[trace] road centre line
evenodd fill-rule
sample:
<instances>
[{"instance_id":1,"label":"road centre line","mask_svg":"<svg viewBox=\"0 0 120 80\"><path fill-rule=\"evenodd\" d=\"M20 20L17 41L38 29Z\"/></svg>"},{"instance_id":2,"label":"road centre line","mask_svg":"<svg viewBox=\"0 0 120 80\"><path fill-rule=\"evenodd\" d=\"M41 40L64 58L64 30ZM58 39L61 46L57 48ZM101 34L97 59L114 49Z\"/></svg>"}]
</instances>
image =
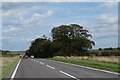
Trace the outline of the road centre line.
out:
<instances>
[{"instance_id":1,"label":"road centre line","mask_svg":"<svg viewBox=\"0 0 120 80\"><path fill-rule=\"evenodd\" d=\"M40 61L35 61L38 62Z\"/></svg>"},{"instance_id":2,"label":"road centre line","mask_svg":"<svg viewBox=\"0 0 120 80\"><path fill-rule=\"evenodd\" d=\"M12 79L14 78L19 66L21 61L21 59L20 59L12 75L10 80L14 80Z\"/></svg>"},{"instance_id":3,"label":"road centre line","mask_svg":"<svg viewBox=\"0 0 120 80\"><path fill-rule=\"evenodd\" d=\"M42 62L38 62L43 65L45 64Z\"/></svg>"},{"instance_id":4,"label":"road centre line","mask_svg":"<svg viewBox=\"0 0 120 80\"><path fill-rule=\"evenodd\" d=\"M60 71L61 73L66 75L77 80L81 80L77 78L63 71Z\"/></svg>"},{"instance_id":5,"label":"road centre line","mask_svg":"<svg viewBox=\"0 0 120 80\"><path fill-rule=\"evenodd\" d=\"M47 65L46 66L52 69L56 69L54 67Z\"/></svg>"}]
</instances>

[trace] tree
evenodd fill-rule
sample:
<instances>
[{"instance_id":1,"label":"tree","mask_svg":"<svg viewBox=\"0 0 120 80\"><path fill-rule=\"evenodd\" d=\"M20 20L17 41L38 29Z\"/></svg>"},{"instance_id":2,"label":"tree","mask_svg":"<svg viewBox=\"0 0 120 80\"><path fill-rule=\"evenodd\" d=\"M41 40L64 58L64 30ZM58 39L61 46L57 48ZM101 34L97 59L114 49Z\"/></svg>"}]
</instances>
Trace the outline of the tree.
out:
<instances>
[{"instance_id":1,"label":"tree","mask_svg":"<svg viewBox=\"0 0 120 80\"><path fill-rule=\"evenodd\" d=\"M38 58L42 58L53 57L53 46L51 41L45 38L37 38L36 40L32 42L30 47L29 52L27 55L30 55L28 56L33 55L37 58L40 57Z\"/></svg>"},{"instance_id":2,"label":"tree","mask_svg":"<svg viewBox=\"0 0 120 80\"><path fill-rule=\"evenodd\" d=\"M102 48L97 49L100 50L102 50Z\"/></svg>"},{"instance_id":3,"label":"tree","mask_svg":"<svg viewBox=\"0 0 120 80\"><path fill-rule=\"evenodd\" d=\"M56 48L57 46L59 50L65 53L67 53L68 56L73 55L82 55L83 52L87 50L92 48L93 44L94 45L96 44L88 38L91 37L89 38L93 37L89 34L88 33L89 31L85 29L83 29L83 27L77 24L71 24L69 25L63 25L56 27L53 28L51 32L52 34L53 41L56 45ZM73 53L77 53L78 54L73 54Z\"/></svg>"}]
</instances>

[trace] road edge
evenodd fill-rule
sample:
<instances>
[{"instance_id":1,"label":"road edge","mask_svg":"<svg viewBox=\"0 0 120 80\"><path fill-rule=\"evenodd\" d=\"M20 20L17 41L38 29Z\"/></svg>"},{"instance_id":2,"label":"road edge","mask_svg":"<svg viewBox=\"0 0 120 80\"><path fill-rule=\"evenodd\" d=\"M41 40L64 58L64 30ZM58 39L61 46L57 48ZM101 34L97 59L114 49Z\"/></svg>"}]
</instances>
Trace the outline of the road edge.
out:
<instances>
[{"instance_id":1,"label":"road edge","mask_svg":"<svg viewBox=\"0 0 120 80\"><path fill-rule=\"evenodd\" d=\"M13 72L10 78L12 78L10 80L14 78L19 66L22 59L20 59L18 63Z\"/></svg>"},{"instance_id":2,"label":"road edge","mask_svg":"<svg viewBox=\"0 0 120 80\"><path fill-rule=\"evenodd\" d=\"M120 76L120 73L110 71L101 69L94 68L90 67L84 66L79 65L70 63L60 61L50 60L51 61L62 63L71 65L83 68L85 68L98 71L109 73L114 74ZM48 58L47 60L49 60Z\"/></svg>"}]
</instances>

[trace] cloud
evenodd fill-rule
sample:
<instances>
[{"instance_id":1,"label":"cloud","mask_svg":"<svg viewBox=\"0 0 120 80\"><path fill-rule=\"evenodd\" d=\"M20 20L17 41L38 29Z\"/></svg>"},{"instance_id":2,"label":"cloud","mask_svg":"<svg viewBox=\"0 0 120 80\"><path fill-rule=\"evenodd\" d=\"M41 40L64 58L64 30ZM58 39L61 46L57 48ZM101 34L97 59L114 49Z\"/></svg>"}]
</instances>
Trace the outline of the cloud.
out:
<instances>
[{"instance_id":1,"label":"cloud","mask_svg":"<svg viewBox=\"0 0 120 80\"><path fill-rule=\"evenodd\" d=\"M115 15L111 14L106 14L108 13L100 15L99 16L98 18L102 21L100 22L108 24L106 23L111 24L117 23L118 19L117 13L116 15L114 14Z\"/></svg>"},{"instance_id":2,"label":"cloud","mask_svg":"<svg viewBox=\"0 0 120 80\"><path fill-rule=\"evenodd\" d=\"M3 18L7 17L5 18L12 16L16 17L21 16L27 13L26 12L26 11L22 9L16 9L12 10L6 10L8 11L3 10L2 12L3 16L2 14Z\"/></svg>"},{"instance_id":3,"label":"cloud","mask_svg":"<svg viewBox=\"0 0 120 80\"><path fill-rule=\"evenodd\" d=\"M11 36L11 37L24 34L25 33L30 31L31 30L38 29L36 28L41 27L41 22L39 21L41 21L48 18L49 17L53 15L53 11L51 10L43 10L47 13L39 13L41 10L42 9L41 6L38 5L38 3L30 3L32 4L24 3L3 3L3 10L0 10L0 12L3 14L0 14L0 17L2 17L2 22L3 30L2 32L3 36Z\"/></svg>"},{"instance_id":4,"label":"cloud","mask_svg":"<svg viewBox=\"0 0 120 80\"><path fill-rule=\"evenodd\" d=\"M54 11L50 10L45 14L40 14L36 13L32 15L31 19L33 20L37 20L51 16L53 13L53 12Z\"/></svg>"},{"instance_id":5,"label":"cloud","mask_svg":"<svg viewBox=\"0 0 120 80\"><path fill-rule=\"evenodd\" d=\"M103 9L112 9L118 7L118 2L105 2L98 7L101 7Z\"/></svg>"},{"instance_id":6,"label":"cloud","mask_svg":"<svg viewBox=\"0 0 120 80\"><path fill-rule=\"evenodd\" d=\"M99 39L105 37L103 38L113 36L118 36L118 19L117 15L113 14L108 14L110 13L106 14L108 13L104 14L98 15L97 21L94 26L92 30L91 28L91 32L93 33L93 37L96 39Z\"/></svg>"},{"instance_id":7,"label":"cloud","mask_svg":"<svg viewBox=\"0 0 120 80\"><path fill-rule=\"evenodd\" d=\"M21 48L24 50L26 48L27 48L31 41L39 37L41 37L40 35L45 33L45 35L48 34L46 35L51 36L47 33L51 33L48 31L50 30L56 25L66 24L75 23L83 25L85 25L85 28L89 30L91 35L92 32L93 37L96 41L105 38L112 36L116 36L117 32L117 17L116 12L109 13L105 13L108 11L106 9L106 11L102 9L97 5L97 8L96 5L94 9L93 8L94 6L91 7L91 3L89 6L90 6L88 9L88 6L84 6L84 7L79 5L72 7L73 3L69 3L71 7L65 5L65 3L59 3L59 5L48 3L43 4L37 3L24 3L20 2L22 3L4 3L3 12L1 9L2 14L0 14L2 16L3 20L2 24L3 28L2 30L3 38L3 42L4 48L16 49L16 48L17 47L12 47L10 46L15 46L19 47L17 49L18 49ZM27 45L27 47L22 47L23 45ZM67 12L68 9L71 12ZM103 5L100 3L99 3L99 4ZM63 7L66 6L66 8ZM14 45L11 44L14 43ZM16 46L19 45L21 46ZM95 4L94 2L93 4ZM91 10L92 8L93 10ZM87 26L89 27L86 27ZM91 27L92 26L94 27Z\"/></svg>"},{"instance_id":8,"label":"cloud","mask_svg":"<svg viewBox=\"0 0 120 80\"><path fill-rule=\"evenodd\" d=\"M34 10L40 10L41 8L41 6L35 5L36 6L32 6L31 9Z\"/></svg>"}]
</instances>

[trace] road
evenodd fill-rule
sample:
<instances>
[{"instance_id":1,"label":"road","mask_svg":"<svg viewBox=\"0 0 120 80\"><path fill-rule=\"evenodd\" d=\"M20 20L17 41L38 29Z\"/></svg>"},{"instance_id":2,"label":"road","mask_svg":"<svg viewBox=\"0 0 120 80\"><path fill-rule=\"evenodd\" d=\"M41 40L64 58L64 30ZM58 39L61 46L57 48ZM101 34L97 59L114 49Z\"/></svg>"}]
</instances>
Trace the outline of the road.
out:
<instances>
[{"instance_id":1,"label":"road","mask_svg":"<svg viewBox=\"0 0 120 80\"><path fill-rule=\"evenodd\" d=\"M45 78L47 79L52 78L56 80L57 78L60 79L66 79L71 80L69 79L76 80L82 80L79 78L94 78L96 80L100 79L98 78L118 78L118 75L116 74L109 73L100 71L92 70L93 69L81 68L81 67L68 64L66 64L62 63L49 60L43 59L22 59L16 73L14 78ZM98 79L96 79L97 77ZM91 80L89 79L87 79L89 80ZM104 79L106 80L108 79ZM94 79L91 79L92 80Z\"/></svg>"}]
</instances>

